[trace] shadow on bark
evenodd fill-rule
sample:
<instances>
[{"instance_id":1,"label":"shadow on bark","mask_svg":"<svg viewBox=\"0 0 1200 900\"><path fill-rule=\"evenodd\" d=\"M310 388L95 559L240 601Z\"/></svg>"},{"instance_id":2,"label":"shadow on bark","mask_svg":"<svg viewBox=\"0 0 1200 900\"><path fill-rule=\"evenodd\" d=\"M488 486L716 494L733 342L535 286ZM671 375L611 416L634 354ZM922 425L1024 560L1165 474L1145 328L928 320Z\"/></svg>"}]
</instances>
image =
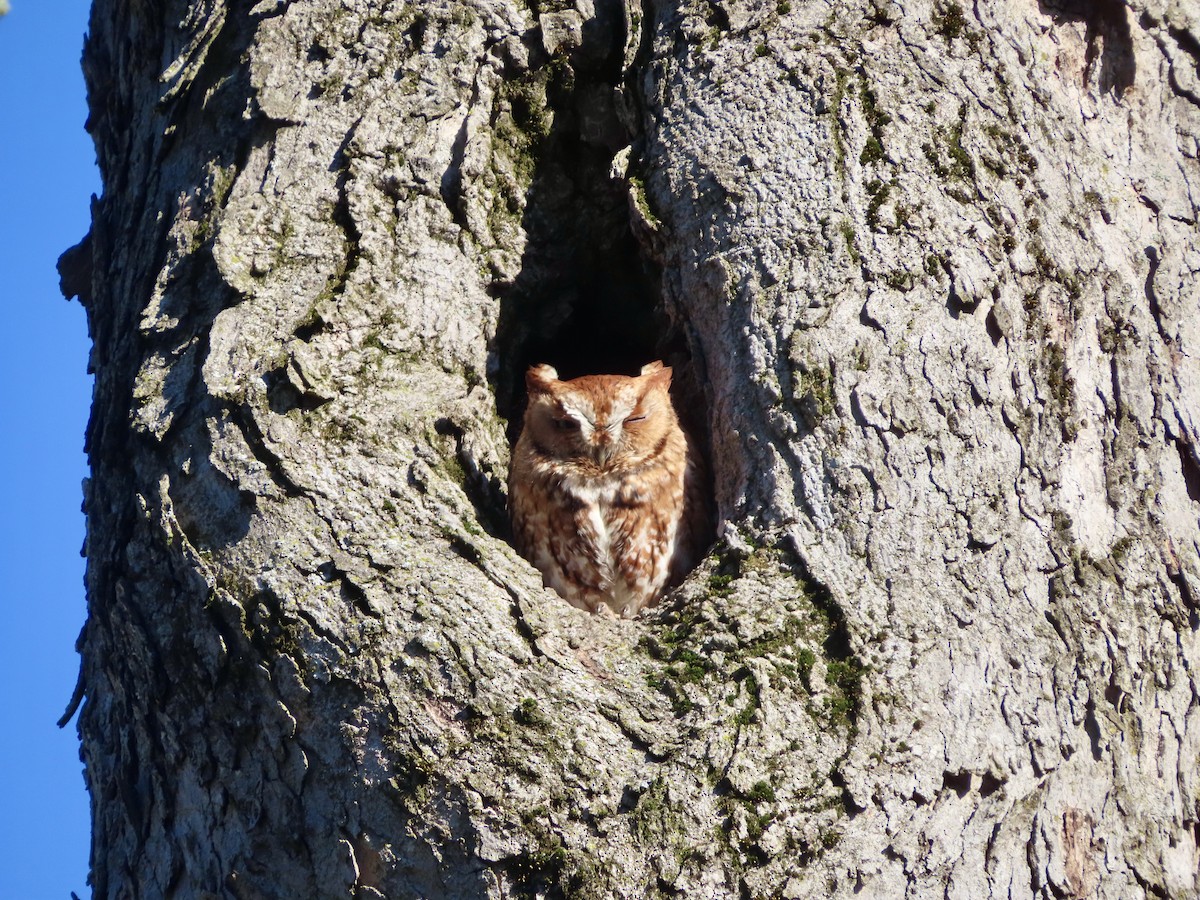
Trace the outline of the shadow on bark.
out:
<instances>
[{"instance_id":1,"label":"shadow on bark","mask_svg":"<svg viewBox=\"0 0 1200 900\"><path fill-rule=\"evenodd\" d=\"M1082 80L1085 85L1095 80L1101 92L1121 95L1135 83L1136 63L1132 43L1132 35L1125 4L1118 0L1039 0L1039 10L1057 22L1082 22L1086 29L1085 40L1086 48Z\"/></svg>"}]
</instances>

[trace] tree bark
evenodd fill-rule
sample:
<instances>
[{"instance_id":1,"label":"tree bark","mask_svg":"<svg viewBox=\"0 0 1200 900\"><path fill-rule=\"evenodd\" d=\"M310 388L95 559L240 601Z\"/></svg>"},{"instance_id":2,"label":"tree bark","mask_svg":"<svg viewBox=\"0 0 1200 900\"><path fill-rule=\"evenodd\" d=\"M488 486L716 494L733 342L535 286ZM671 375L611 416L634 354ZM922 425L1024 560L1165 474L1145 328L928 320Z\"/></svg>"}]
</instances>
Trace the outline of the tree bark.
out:
<instances>
[{"instance_id":1,"label":"tree bark","mask_svg":"<svg viewBox=\"0 0 1200 900\"><path fill-rule=\"evenodd\" d=\"M88 438L88 595L79 726L93 806L92 884L96 898L497 897L1195 897L1200 833L1200 237L1200 12L1171 0L1020 2L619 0L440 0L407 6L374 0L96 1L84 61L103 187L88 238L62 260L64 288L88 308L97 386ZM663 605L631 622L588 616L553 595L506 541L503 487L525 366L548 361L564 375L627 370L661 355L676 365L680 404L711 458L721 537L711 555Z\"/></svg>"}]
</instances>

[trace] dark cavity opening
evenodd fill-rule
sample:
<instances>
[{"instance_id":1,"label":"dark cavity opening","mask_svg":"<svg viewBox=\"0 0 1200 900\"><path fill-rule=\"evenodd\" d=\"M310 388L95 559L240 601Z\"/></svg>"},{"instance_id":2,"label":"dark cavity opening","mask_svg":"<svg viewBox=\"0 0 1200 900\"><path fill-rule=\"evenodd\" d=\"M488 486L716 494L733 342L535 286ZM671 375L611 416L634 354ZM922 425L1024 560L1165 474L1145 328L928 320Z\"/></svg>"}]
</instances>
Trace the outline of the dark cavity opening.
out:
<instances>
[{"instance_id":1,"label":"dark cavity opening","mask_svg":"<svg viewBox=\"0 0 1200 900\"><path fill-rule=\"evenodd\" d=\"M493 286L501 304L490 374L494 385L498 412L508 420L510 441L518 434L525 401L524 373L531 364L550 363L564 380L587 374L637 374L641 365L658 358L673 366L687 362L686 341L662 309L659 268L642 248L632 229L627 182L611 175L615 153L632 142L636 158L636 113L616 91L623 76L625 27L618 3L598 2L595 16L584 24L581 47L547 57L542 48L533 48L529 73L509 73L513 86L508 101L515 121L531 119L530 98L519 85L545 83L545 103L553 113L553 124L531 150L533 169L521 221L527 241L518 273L511 283Z\"/></svg>"},{"instance_id":2,"label":"dark cavity opening","mask_svg":"<svg viewBox=\"0 0 1200 900\"><path fill-rule=\"evenodd\" d=\"M989 311L985 319L985 325L987 333L994 346L999 345L1004 336L998 320L995 313L995 306Z\"/></svg>"},{"instance_id":3,"label":"dark cavity opening","mask_svg":"<svg viewBox=\"0 0 1200 900\"><path fill-rule=\"evenodd\" d=\"M943 789L954 792L959 798L965 797L970 792L971 788L972 777L970 772L962 771L956 772L944 771L943 778Z\"/></svg>"},{"instance_id":4,"label":"dark cavity opening","mask_svg":"<svg viewBox=\"0 0 1200 900\"><path fill-rule=\"evenodd\" d=\"M1091 752L1094 761L1099 762L1103 755L1103 739L1099 724L1094 700L1089 698L1086 709L1084 728L1089 740Z\"/></svg>"},{"instance_id":5,"label":"dark cavity opening","mask_svg":"<svg viewBox=\"0 0 1200 900\"><path fill-rule=\"evenodd\" d=\"M991 796L1002 786L1003 781L990 772L984 772L981 776L979 788L980 795L985 798Z\"/></svg>"},{"instance_id":6,"label":"dark cavity opening","mask_svg":"<svg viewBox=\"0 0 1200 900\"><path fill-rule=\"evenodd\" d=\"M1182 473L1187 493L1191 500L1200 502L1200 455L1193 444L1183 439L1176 439L1175 444L1179 455Z\"/></svg>"}]
</instances>

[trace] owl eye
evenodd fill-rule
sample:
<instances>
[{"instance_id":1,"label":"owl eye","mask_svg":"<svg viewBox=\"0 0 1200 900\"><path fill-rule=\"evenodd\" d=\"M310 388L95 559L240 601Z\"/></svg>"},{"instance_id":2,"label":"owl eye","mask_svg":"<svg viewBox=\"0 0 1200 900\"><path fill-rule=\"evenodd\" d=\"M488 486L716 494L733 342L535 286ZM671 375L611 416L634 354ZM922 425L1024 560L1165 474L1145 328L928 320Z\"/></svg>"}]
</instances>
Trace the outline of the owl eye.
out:
<instances>
[{"instance_id":1,"label":"owl eye","mask_svg":"<svg viewBox=\"0 0 1200 900\"><path fill-rule=\"evenodd\" d=\"M568 417L566 418L553 418L552 421L555 428L561 431L573 431L578 430L579 424L577 420Z\"/></svg>"},{"instance_id":2,"label":"owl eye","mask_svg":"<svg viewBox=\"0 0 1200 900\"><path fill-rule=\"evenodd\" d=\"M639 415L631 416L625 419L625 424L629 424L638 422L642 421L647 418L646 414L641 414Z\"/></svg>"}]
</instances>

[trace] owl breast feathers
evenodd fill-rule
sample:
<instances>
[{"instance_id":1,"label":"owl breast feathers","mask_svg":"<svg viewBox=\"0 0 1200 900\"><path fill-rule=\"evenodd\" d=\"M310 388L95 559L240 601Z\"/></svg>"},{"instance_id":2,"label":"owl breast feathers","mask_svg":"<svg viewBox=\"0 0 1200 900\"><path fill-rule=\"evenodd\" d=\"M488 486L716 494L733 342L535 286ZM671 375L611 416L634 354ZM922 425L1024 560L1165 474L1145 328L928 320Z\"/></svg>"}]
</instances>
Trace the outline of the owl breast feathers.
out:
<instances>
[{"instance_id":1,"label":"owl breast feathers","mask_svg":"<svg viewBox=\"0 0 1200 900\"><path fill-rule=\"evenodd\" d=\"M624 617L632 617L685 577L705 550L710 536L710 518L703 462L677 419L669 394L672 370L657 362L643 366L641 376L592 375L561 382L550 365L533 366L526 375L529 403L509 474L509 498L516 548L542 572L544 582L576 607L595 612L609 610Z\"/></svg>"}]
</instances>

